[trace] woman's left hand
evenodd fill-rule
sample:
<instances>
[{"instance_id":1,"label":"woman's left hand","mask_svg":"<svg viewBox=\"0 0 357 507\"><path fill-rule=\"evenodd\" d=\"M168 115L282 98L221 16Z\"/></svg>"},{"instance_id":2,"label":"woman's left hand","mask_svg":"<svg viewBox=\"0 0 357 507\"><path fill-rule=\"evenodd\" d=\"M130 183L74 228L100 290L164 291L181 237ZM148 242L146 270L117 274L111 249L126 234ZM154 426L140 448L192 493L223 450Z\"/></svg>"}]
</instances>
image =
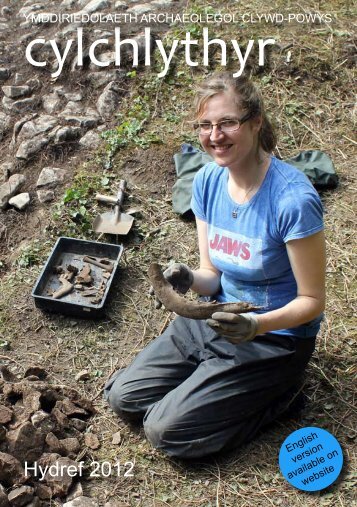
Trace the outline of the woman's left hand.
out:
<instances>
[{"instance_id":1,"label":"woman's left hand","mask_svg":"<svg viewBox=\"0 0 357 507\"><path fill-rule=\"evenodd\" d=\"M252 340L256 336L258 327L258 320L256 316L250 313L244 314L237 314L225 312L214 312L211 318L206 320L207 324L220 335L225 337L232 343L236 344Z\"/></svg>"}]
</instances>

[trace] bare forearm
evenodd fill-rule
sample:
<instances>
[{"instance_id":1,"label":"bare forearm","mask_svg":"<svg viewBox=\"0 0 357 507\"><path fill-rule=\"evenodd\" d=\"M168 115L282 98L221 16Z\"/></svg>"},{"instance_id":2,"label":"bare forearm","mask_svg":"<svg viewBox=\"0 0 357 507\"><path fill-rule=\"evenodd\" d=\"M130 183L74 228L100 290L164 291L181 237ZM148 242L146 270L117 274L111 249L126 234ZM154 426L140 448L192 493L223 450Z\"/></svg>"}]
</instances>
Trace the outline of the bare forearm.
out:
<instances>
[{"instance_id":1,"label":"bare forearm","mask_svg":"<svg viewBox=\"0 0 357 507\"><path fill-rule=\"evenodd\" d=\"M194 280L193 284L190 289L203 296L211 296L215 294L219 291L220 287L220 273L218 274L214 271L210 269L206 268L200 268L194 271L193 270Z\"/></svg>"},{"instance_id":2,"label":"bare forearm","mask_svg":"<svg viewBox=\"0 0 357 507\"><path fill-rule=\"evenodd\" d=\"M258 327L257 334L262 334L270 331L295 327L310 321L319 315L324 309L324 297L322 296L318 298L306 296L299 296L283 307L266 313L257 315L258 323Z\"/></svg>"}]
</instances>

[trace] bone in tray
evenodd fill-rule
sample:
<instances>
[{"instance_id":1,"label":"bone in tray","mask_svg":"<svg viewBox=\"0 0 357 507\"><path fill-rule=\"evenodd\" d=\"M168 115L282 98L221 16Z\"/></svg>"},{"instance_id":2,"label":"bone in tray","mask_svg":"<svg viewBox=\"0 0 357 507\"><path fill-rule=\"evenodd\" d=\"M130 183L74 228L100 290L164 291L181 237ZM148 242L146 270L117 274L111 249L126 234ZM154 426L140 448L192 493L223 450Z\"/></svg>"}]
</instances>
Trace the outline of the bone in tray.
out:
<instances>
[{"instance_id":1,"label":"bone in tray","mask_svg":"<svg viewBox=\"0 0 357 507\"><path fill-rule=\"evenodd\" d=\"M102 300L113 269L113 262L106 258L90 256L73 255L68 253L63 253L59 259L51 274L44 289L45 295L58 299L62 299L72 303L98 305Z\"/></svg>"}]
</instances>

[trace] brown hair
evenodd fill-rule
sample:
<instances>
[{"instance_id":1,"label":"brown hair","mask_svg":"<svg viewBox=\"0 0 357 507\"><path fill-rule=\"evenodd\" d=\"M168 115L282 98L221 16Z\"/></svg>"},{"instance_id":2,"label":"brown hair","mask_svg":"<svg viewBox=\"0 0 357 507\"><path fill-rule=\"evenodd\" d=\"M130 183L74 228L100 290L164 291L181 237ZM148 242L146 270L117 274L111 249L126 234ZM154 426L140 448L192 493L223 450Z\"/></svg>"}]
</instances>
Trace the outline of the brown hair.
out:
<instances>
[{"instance_id":1,"label":"brown hair","mask_svg":"<svg viewBox=\"0 0 357 507\"><path fill-rule=\"evenodd\" d=\"M216 74L209 78L199 85L196 91L195 104L195 117L199 118L208 99L219 93L232 91L235 95L238 107L250 114L251 117L262 116L262 125L260 129L258 138L259 144L263 150L269 153L275 148L277 142L277 138L273 127L265 111L263 100L260 92L251 80L246 77L242 76L235 78L228 72Z\"/></svg>"}]
</instances>

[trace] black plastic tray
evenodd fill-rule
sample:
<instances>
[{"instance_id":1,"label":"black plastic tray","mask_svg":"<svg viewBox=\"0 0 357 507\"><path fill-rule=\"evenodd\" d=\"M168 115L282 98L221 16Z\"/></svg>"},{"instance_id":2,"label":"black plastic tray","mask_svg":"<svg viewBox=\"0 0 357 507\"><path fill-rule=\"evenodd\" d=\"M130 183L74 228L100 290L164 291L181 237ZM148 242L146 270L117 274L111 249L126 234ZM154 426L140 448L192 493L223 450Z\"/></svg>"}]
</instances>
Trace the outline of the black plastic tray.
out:
<instances>
[{"instance_id":1,"label":"black plastic tray","mask_svg":"<svg viewBox=\"0 0 357 507\"><path fill-rule=\"evenodd\" d=\"M110 288L118 270L119 260L122 254L123 246L114 244L97 242L64 237L60 237L57 241L32 291L32 295L36 306L44 310L61 313L78 317L93 318L97 318L103 316L105 312L104 308ZM60 299L54 299L50 294L59 288L61 285L57 275L54 271L55 267L60 265L65 266L70 264L80 269L84 266L83 257L90 256L98 258L106 258L112 260L114 266L110 277L107 281L105 291L102 299L100 303L96 304L91 303L87 298L82 296L80 292L75 290ZM102 279L102 269L91 264L91 274L94 280L94 285L97 286Z\"/></svg>"}]
</instances>

